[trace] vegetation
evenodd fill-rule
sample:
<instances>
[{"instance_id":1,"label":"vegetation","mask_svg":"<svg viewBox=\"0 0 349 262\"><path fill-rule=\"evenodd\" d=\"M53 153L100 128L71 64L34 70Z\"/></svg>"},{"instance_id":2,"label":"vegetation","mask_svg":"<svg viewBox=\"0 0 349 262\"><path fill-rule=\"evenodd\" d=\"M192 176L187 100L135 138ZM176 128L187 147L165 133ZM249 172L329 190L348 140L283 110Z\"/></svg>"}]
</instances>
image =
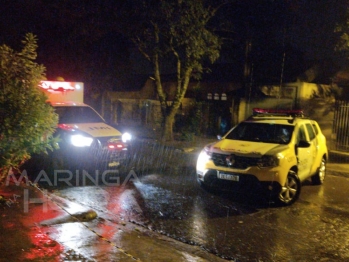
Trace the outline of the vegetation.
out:
<instances>
[{"instance_id":1,"label":"vegetation","mask_svg":"<svg viewBox=\"0 0 349 262\"><path fill-rule=\"evenodd\" d=\"M336 43L336 48L335 46L336 51L340 52L344 52L348 53L349 49L349 11L347 11L346 15L343 16L342 20L338 22L336 27L334 31L334 34L337 35L338 39L338 40Z\"/></svg>"},{"instance_id":2,"label":"vegetation","mask_svg":"<svg viewBox=\"0 0 349 262\"><path fill-rule=\"evenodd\" d=\"M44 79L45 67L34 62L36 58L37 40L33 34L28 33L22 42L24 47L18 53L6 45L0 46L0 183L4 180L10 168L17 169L26 159L30 158L30 154L44 152L48 149L52 149L56 143L52 137L58 118L54 112L52 107L45 103L47 98L44 94L38 87L40 81Z\"/></svg>"},{"instance_id":3,"label":"vegetation","mask_svg":"<svg viewBox=\"0 0 349 262\"><path fill-rule=\"evenodd\" d=\"M203 122L203 115L202 108L205 104L202 102L193 102L191 105L189 112L185 115L180 117L180 121L176 120L176 125L180 129L181 133L180 139L183 140L188 141L192 141L195 139L195 135L201 135L201 126L203 125L202 120Z\"/></svg>"},{"instance_id":4,"label":"vegetation","mask_svg":"<svg viewBox=\"0 0 349 262\"><path fill-rule=\"evenodd\" d=\"M204 1L192 0L180 1L176 0L166 1L140 1L129 1L124 7L125 21L132 21L134 22L123 25L127 32L125 32L145 58L150 62L154 75L154 79L163 117L163 129L162 140L173 140L173 127L176 114L186 93L189 83L192 78L199 78L203 72L205 63L208 62L212 63L219 57L221 45L221 42L218 36L207 28L211 18L213 18L217 10L209 6L205 6ZM164 90L162 78L165 74L165 68L174 69L176 82L176 89L174 97L170 96L169 90Z\"/></svg>"}]
</instances>

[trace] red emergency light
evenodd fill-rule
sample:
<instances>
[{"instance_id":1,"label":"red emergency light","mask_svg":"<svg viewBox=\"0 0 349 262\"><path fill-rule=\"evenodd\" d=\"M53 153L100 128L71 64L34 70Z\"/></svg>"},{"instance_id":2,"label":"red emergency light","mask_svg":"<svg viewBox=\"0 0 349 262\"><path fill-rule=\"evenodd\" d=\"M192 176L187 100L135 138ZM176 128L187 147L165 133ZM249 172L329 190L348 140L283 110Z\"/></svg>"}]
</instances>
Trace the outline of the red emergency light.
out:
<instances>
[{"instance_id":1,"label":"red emergency light","mask_svg":"<svg viewBox=\"0 0 349 262\"><path fill-rule=\"evenodd\" d=\"M74 91L75 89L71 82L52 81L41 81L40 86L42 88L50 92L61 92Z\"/></svg>"},{"instance_id":2,"label":"red emergency light","mask_svg":"<svg viewBox=\"0 0 349 262\"><path fill-rule=\"evenodd\" d=\"M108 143L108 148L111 150L121 150L126 147L125 146L123 143Z\"/></svg>"},{"instance_id":3,"label":"red emergency light","mask_svg":"<svg viewBox=\"0 0 349 262\"><path fill-rule=\"evenodd\" d=\"M269 109L253 108L253 113L254 115L263 114L274 114L296 116L300 115L304 115L304 114L303 110L299 109L287 110L289 109Z\"/></svg>"},{"instance_id":4,"label":"red emergency light","mask_svg":"<svg viewBox=\"0 0 349 262\"><path fill-rule=\"evenodd\" d=\"M68 131L74 131L75 130L73 126L68 124L58 124L58 128Z\"/></svg>"}]
</instances>

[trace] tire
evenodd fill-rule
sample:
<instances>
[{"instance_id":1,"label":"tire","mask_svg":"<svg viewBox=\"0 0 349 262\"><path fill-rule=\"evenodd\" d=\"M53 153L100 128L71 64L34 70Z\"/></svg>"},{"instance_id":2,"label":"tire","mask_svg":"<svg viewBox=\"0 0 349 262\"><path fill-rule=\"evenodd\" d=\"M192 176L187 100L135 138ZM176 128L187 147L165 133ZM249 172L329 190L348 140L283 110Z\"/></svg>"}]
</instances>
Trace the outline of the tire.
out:
<instances>
[{"instance_id":1,"label":"tire","mask_svg":"<svg viewBox=\"0 0 349 262\"><path fill-rule=\"evenodd\" d=\"M210 187L203 181L199 179L197 179L197 182L200 187L206 191L209 191L210 189Z\"/></svg>"},{"instance_id":2,"label":"tire","mask_svg":"<svg viewBox=\"0 0 349 262\"><path fill-rule=\"evenodd\" d=\"M299 179L294 171L289 171L285 185L281 187L281 190L278 196L278 201L283 205L287 206L293 204L298 198L300 194L301 188L301 183Z\"/></svg>"},{"instance_id":3,"label":"tire","mask_svg":"<svg viewBox=\"0 0 349 262\"><path fill-rule=\"evenodd\" d=\"M218 195L222 192L221 191L215 182L216 182L215 180L210 177L209 177L204 180L206 181L203 181L197 178L197 181L201 188L205 191L211 194Z\"/></svg>"},{"instance_id":4,"label":"tire","mask_svg":"<svg viewBox=\"0 0 349 262\"><path fill-rule=\"evenodd\" d=\"M321 162L316 174L311 177L311 180L314 185L322 185L324 182L326 174L326 162L325 158L322 158Z\"/></svg>"}]
</instances>

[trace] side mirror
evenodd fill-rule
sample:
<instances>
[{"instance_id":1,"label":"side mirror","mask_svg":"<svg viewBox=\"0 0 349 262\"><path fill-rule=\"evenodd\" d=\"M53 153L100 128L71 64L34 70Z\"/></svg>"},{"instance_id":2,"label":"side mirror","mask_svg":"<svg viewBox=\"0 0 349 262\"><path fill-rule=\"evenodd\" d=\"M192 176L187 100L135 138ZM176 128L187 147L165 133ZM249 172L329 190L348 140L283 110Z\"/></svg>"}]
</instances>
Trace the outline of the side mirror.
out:
<instances>
[{"instance_id":1,"label":"side mirror","mask_svg":"<svg viewBox=\"0 0 349 262\"><path fill-rule=\"evenodd\" d=\"M302 140L300 142L299 140L298 147L301 148L305 148L310 147L310 143L306 141Z\"/></svg>"},{"instance_id":2,"label":"side mirror","mask_svg":"<svg viewBox=\"0 0 349 262\"><path fill-rule=\"evenodd\" d=\"M217 139L220 140L222 140L223 137L221 135L217 135Z\"/></svg>"}]
</instances>

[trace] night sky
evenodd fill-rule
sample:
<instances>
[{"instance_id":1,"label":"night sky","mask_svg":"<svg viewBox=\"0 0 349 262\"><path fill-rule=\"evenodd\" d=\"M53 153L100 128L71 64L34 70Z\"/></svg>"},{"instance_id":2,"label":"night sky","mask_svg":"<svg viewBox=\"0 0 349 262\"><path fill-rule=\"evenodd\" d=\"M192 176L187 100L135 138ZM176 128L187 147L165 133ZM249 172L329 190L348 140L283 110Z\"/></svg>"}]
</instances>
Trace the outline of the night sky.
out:
<instances>
[{"instance_id":1,"label":"night sky","mask_svg":"<svg viewBox=\"0 0 349 262\"><path fill-rule=\"evenodd\" d=\"M224 40L221 56L213 68L211 75L206 77L223 81L241 81L245 59L245 50L246 42L250 42L252 47L249 59L253 72L253 82L279 82L283 71L285 81L291 81L315 65L321 64L317 78L308 80L327 82L334 71L346 65L344 60L333 52L336 36L333 32L336 22L343 18L347 0L241 0L232 1L219 11L213 23ZM38 39L38 62L45 65L49 80L61 76L67 80L84 82L92 89L116 89L131 86L136 75L142 75L151 72L151 68L147 67L130 43L120 32L117 15L121 2L109 0L98 1L10 0L2 0L0 7L0 44L6 44L18 50L24 35L28 32L34 33Z\"/></svg>"}]
</instances>

